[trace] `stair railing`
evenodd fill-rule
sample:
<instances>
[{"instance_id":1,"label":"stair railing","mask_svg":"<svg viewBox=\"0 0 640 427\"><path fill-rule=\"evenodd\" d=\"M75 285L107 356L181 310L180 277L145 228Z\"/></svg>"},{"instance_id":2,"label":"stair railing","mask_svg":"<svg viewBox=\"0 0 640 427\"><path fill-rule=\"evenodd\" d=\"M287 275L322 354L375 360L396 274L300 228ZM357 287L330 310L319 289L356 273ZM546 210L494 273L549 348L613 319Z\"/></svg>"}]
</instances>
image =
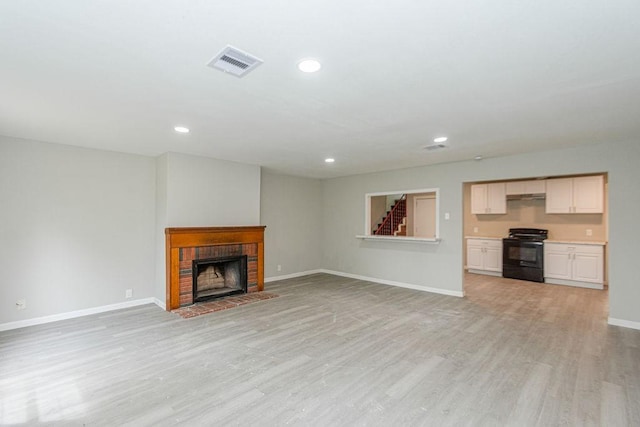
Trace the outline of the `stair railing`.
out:
<instances>
[{"instance_id":1,"label":"stair railing","mask_svg":"<svg viewBox=\"0 0 640 427\"><path fill-rule=\"evenodd\" d=\"M387 215L376 231L375 230L374 235L393 235L393 232L398 225L406 215L406 194L402 194L401 198L397 200L392 209ZM404 204L400 202L405 201ZM401 207L402 205L404 209Z\"/></svg>"}]
</instances>

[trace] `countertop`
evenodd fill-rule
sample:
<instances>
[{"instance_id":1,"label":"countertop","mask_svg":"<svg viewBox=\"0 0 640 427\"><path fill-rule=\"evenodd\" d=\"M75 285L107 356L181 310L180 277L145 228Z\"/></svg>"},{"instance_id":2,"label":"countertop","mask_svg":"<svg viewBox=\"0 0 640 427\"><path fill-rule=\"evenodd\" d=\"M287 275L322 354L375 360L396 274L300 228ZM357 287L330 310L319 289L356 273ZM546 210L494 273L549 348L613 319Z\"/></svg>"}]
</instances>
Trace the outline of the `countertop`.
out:
<instances>
[{"instance_id":1,"label":"countertop","mask_svg":"<svg viewBox=\"0 0 640 427\"><path fill-rule=\"evenodd\" d=\"M608 243L607 242L599 241L581 241L561 240L547 239L546 238L545 243L555 243L566 244L587 245L597 245L604 246Z\"/></svg>"},{"instance_id":2,"label":"countertop","mask_svg":"<svg viewBox=\"0 0 640 427\"><path fill-rule=\"evenodd\" d=\"M543 242L550 243L568 244L583 245L595 245L606 246L608 242L604 241L587 241L565 240L547 239ZM501 240L505 237L498 237L476 236L465 236L465 239L493 240Z\"/></svg>"}]
</instances>

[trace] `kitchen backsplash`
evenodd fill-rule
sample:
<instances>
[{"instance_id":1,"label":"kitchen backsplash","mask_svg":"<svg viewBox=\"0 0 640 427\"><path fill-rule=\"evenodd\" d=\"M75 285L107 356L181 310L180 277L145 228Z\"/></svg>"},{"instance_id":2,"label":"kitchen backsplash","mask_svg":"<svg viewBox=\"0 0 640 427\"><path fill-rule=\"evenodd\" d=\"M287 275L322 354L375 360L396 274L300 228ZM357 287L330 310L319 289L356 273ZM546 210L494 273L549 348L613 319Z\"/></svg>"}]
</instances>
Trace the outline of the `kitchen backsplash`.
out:
<instances>
[{"instance_id":1,"label":"kitchen backsplash","mask_svg":"<svg viewBox=\"0 0 640 427\"><path fill-rule=\"evenodd\" d=\"M464 199L465 212L464 231L464 236L493 237L505 237L508 232L509 228L522 227L542 228L549 230L549 239L554 240L583 241L607 241L607 211L605 206L605 214L545 214L545 200L513 200L507 201L507 214L487 215L474 215L470 213L470 186L465 184ZM586 235L591 229L591 236ZM473 232L476 227L478 232Z\"/></svg>"}]
</instances>

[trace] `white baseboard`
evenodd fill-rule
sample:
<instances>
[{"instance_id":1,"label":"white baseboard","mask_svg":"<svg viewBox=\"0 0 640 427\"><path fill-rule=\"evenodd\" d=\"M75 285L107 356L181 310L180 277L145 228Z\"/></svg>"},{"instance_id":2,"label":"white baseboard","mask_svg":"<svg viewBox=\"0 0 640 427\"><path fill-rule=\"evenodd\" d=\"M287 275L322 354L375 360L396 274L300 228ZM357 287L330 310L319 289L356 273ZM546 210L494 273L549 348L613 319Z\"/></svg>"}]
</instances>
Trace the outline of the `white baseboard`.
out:
<instances>
[{"instance_id":1,"label":"white baseboard","mask_svg":"<svg viewBox=\"0 0 640 427\"><path fill-rule=\"evenodd\" d=\"M587 288L600 290L604 289L604 285L601 283L594 283L578 281L566 280L562 279L548 278L545 277L545 283L552 284L568 286Z\"/></svg>"},{"instance_id":2,"label":"white baseboard","mask_svg":"<svg viewBox=\"0 0 640 427\"><path fill-rule=\"evenodd\" d=\"M80 317L100 313L152 303L158 305L164 309L164 305L156 298L151 297L103 306L69 312L18 321L11 322L0 324L0 331L4 331L48 323Z\"/></svg>"},{"instance_id":3,"label":"white baseboard","mask_svg":"<svg viewBox=\"0 0 640 427\"><path fill-rule=\"evenodd\" d=\"M166 310L166 304L162 301L157 298L152 298L154 303L159 307L164 310Z\"/></svg>"},{"instance_id":4,"label":"white baseboard","mask_svg":"<svg viewBox=\"0 0 640 427\"><path fill-rule=\"evenodd\" d=\"M317 269L319 270L311 270L295 273L280 276L276 276L264 279L264 282L267 283L276 281L306 276L308 275L320 273L325 272L325 270Z\"/></svg>"},{"instance_id":5,"label":"white baseboard","mask_svg":"<svg viewBox=\"0 0 640 427\"><path fill-rule=\"evenodd\" d=\"M487 275L497 277L502 277L502 272L496 272L484 270L468 269L466 270L470 273L476 274Z\"/></svg>"},{"instance_id":6,"label":"white baseboard","mask_svg":"<svg viewBox=\"0 0 640 427\"><path fill-rule=\"evenodd\" d=\"M619 326L633 329L640 330L640 322L631 321L609 317L608 320L608 325Z\"/></svg>"},{"instance_id":7,"label":"white baseboard","mask_svg":"<svg viewBox=\"0 0 640 427\"><path fill-rule=\"evenodd\" d=\"M464 293L461 291L453 291L444 289L429 287L407 283L375 278L336 271L323 269L318 271L339 276L356 279L394 286L416 290L439 294L447 295L449 296L464 297Z\"/></svg>"}]
</instances>

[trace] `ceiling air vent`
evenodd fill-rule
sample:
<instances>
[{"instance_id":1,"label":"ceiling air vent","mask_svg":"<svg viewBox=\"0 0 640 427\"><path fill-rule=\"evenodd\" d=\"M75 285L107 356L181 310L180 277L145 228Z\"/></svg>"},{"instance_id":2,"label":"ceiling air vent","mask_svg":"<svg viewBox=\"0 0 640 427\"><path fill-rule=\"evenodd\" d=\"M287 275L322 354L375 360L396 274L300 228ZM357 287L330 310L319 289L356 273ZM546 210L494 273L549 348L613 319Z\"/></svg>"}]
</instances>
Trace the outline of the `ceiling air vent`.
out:
<instances>
[{"instance_id":1,"label":"ceiling air vent","mask_svg":"<svg viewBox=\"0 0 640 427\"><path fill-rule=\"evenodd\" d=\"M220 70L238 77L242 77L263 63L262 60L252 55L231 46L227 45L224 49L208 62L207 66Z\"/></svg>"},{"instance_id":2,"label":"ceiling air vent","mask_svg":"<svg viewBox=\"0 0 640 427\"><path fill-rule=\"evenodd\" d=\"M425 146L424 149L430 151L434 151L446 148L448 144L444 143L432 143L432 144Z\"/></svg>"}]
</instances>

